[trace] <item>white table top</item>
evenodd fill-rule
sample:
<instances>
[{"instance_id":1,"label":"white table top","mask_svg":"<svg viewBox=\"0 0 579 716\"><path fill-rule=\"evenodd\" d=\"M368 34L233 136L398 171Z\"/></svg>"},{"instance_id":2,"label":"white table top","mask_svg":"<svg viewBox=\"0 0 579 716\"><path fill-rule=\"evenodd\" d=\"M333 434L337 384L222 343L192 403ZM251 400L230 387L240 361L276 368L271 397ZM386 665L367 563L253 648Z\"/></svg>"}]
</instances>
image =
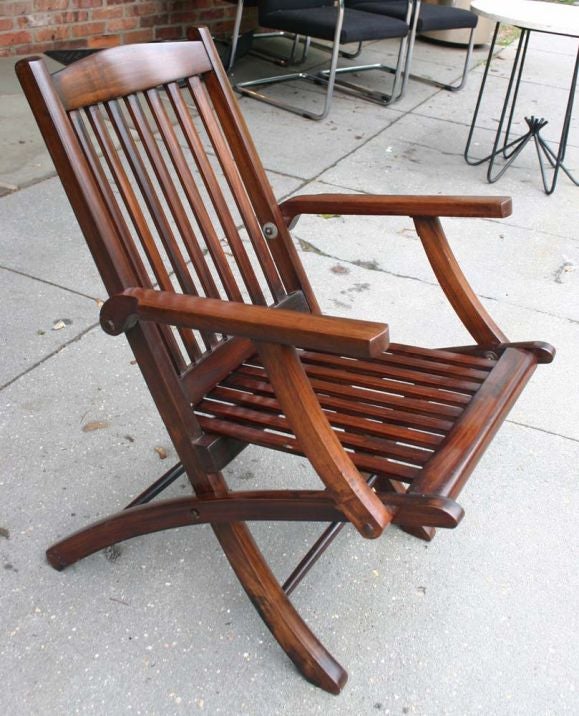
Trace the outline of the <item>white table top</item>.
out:
<instances>
[{"instance_id":1,"label":"white table top","mask_svg":"<svg viewBox=\"0 0 579 716\"><path fill-rule=\"evenodd\" d=\"M526 29L573 36L579 36L579 7L534 0L472 0L471 9L479 15L498 22L517 26Z\"/></svg>"}]
</instances>

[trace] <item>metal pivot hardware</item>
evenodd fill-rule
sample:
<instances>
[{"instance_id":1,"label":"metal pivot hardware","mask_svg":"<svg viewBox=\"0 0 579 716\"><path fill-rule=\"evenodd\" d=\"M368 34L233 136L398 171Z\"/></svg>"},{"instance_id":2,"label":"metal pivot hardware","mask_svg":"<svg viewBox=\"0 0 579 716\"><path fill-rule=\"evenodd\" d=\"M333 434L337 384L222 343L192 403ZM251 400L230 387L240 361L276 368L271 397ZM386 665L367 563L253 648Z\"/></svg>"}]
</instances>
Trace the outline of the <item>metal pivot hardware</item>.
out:
<instances>
[{"instance_id":1,"label":"metal pivot hardware","mask_svg":"<svg viewBox=\"0 0 579 716\"><path fill-rule=\"evenodd\" d=\"M275 240L278 236L278 230L275 224L271 222L268 222L263 225L262 230L264 237L269 240Z\"/></svg>"}]
</instances>

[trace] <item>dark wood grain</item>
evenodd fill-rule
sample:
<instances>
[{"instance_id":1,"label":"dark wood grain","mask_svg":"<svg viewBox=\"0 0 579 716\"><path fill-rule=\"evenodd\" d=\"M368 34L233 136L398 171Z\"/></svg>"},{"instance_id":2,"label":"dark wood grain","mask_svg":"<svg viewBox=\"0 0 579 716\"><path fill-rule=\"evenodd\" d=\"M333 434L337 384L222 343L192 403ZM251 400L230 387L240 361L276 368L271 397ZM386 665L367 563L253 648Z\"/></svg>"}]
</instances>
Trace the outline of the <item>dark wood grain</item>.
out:
<instances>
[{"instance_id":1,"label":"dark wood grain","mask_svg":"<svg viewBox=\"0 0 579 716\"><path fill-rule=\"evenodd\" d=\"M250 338L256 341L269 340L298 347L332 351L358 356L375 356L388 347L388 329L386 325L373 322L336 318L212 299L132 287L109 299L101 308L101 324L106 332L116 335L130 329L139 321L149 321Z\"/></svg>"},{"instance_id":2,"label":"dark wood grain","mask_svg":"<svg viewBox=\"0 0 579 716\"><path fill-rule=\"evenodd\" d=\"M58 569L117 541L178 526L210 524L235 574L269 630L306 679L330 693L340 693L348 674L318 640L294 608L251 536L246 521L268 520L352 523L363 537L376 538L391 521L421 539L432 539L435 527L456 527L463 514L455 500L537 364L551 362L555 349L538 341L509 342L487 313L453 256L438 216L502 218L512 211L507 197L383 196L324 195L295 197L278 205L207 29L194 29L195 42L124 46L94 54L50 77L41 59L18 62L16 71L110 298L102 307L101 322L107 333L125 334L181 464L146 490L136 489L133 505L155 496L184 469L195 496L131 507L61 539L47 551L49 561ZM323 316L287 226L303 212L412 217L430 263L457 316L474 337L476 345L436 349L389 342L387 324ZM233 493L220 471L249 444L305 457L321 481L319 490L300 490L295 474L288 476L288 489ZM317 547L305 559L309 566L316 561Z\"/></svg>"},{"instance_id":3,"label":"dark wood grain","mask_svg":"<svg viewBox=\"0 0 579 716\"><path fill-rule=\"evenodd\" d=\"M285 222L290 225L298 215L307 214L370 215L380 216L393 215L403 215L413 217L474 217L503 218L512 214L512 203L510 197L458 196L423 195L417 196L377 195L313 194L296 196L284 201L280 206Z\"/></svg>"}]
</instances>

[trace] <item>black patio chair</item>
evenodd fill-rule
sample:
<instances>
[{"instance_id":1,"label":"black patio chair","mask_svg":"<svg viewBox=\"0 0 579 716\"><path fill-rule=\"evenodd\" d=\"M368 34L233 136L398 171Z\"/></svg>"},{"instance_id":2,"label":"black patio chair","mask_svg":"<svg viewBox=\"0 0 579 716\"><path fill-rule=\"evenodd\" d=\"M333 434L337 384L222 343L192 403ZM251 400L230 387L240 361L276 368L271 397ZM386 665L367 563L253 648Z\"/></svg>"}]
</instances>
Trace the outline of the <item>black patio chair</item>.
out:
<instances>
[{"instance_id":1,"label":"black patio chair","mask_svg":"<svg viewBox=\"0 0 579 716\"><path fill-rule=\"evenodd\" d=\"M284 37L291 41L291 48L288 55L284 56L272 52L263 48L256 49L252 47L251 54L283 66L295 63L296 50L299 40L299 36L281 31L274 31L272 32L265 32L253 33L252 40L259 39L265 39L275 37ZM226 63L226 68L228 73L232 72L234 66L239 45L242 37L240 32L244 9L258 6L260 0L225 0L228 2L237 6L233 29L231 35L229 56ZM305 60L308 45L304 37L304 49L301 60Z\"/></svg>"},{"instance_id":2,"label":"black patio chair","mask_svg":"<svg viewBox=\"0 0 579 716\"><path fill-rule=\"evenodd\" d=\"M259 0L259 21L261 26L306 37L310 37L331 42L331 60L329 69L315 74L296 72L253 80L237 84L235 88L242 94L314 120L324 119L330 111L334 87L382 105L389 105L401 96L401 77L409 26L405 20L345 8L343 0L339 0L335 6L333 0ZM355 43L388 38L399 38L398 61L395 69L380 63L352 66L337 68L341 44ZM254 88L293 80L302 80L327 85L323 111L317 113L264 94ZM391 93L372 90L354 83L336 79L339 75L370 70L379 70L394 74Z\"/></svg>"},{"instance_id":3,"label":"black patio chair","mask_svg":"<svg viewBox=\"0 0 579 716\"><path fill-rule=\"evenodd\" d=\"M346 7L383 16L396 18L408 22L410 26L410 31L405 60L401 92L400 97L404 94L409 78L450 91L458 91L464 87L471 61L474 44L474 33L478 19L477 15L471 11L446 5L433 5L421 2L421 0L345 0ZM410 73L416 35L426 32L465 29L470 30L462 76L457 84L448 84L430 78Z\"/></svg>"}]
</instances>

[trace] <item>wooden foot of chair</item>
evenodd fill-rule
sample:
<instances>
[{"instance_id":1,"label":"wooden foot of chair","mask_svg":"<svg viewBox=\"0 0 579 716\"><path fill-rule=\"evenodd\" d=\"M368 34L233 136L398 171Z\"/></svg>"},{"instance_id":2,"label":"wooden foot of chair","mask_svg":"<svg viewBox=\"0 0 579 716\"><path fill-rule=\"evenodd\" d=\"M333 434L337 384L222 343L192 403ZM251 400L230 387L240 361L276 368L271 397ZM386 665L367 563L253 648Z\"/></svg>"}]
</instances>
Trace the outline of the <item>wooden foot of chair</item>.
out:
<instances>
[{"instance_id":1,"label":"wooden foot of chair","mask_svg":"<svg viewBox=\"0 0 579 716\"><path fill-rule=\"evenodd\" d=\"M245 524L239 523L230 525L211 525L235 573L261 617L285 652L306 679L320 688L333 694L339 694L347 680L347 673L318 640L294 608L269 568Z\"/></svg>"},{"instance_id":2,"label":"wooden foot of chair","mask_svg":"<svg viewBox=\"0 0 579 716\"><path fill-rule=\"evenodd\" d=\"M223 500L217 500L209 506L195 498L180 498L127 509L94 523L53 545L47 551L48 562L59 571L84 557L118 542L140 535L180 526L207 523L212 516L225 521L211 524L234 571L258 612L278 642L305 678L315 685L333 694L338 694L347 681L347 673L318 640L298 614L272 573L243 522L228 523L228 507ZM218 516L214 509L221 511Z\"/></svg>"}]
</instances>

